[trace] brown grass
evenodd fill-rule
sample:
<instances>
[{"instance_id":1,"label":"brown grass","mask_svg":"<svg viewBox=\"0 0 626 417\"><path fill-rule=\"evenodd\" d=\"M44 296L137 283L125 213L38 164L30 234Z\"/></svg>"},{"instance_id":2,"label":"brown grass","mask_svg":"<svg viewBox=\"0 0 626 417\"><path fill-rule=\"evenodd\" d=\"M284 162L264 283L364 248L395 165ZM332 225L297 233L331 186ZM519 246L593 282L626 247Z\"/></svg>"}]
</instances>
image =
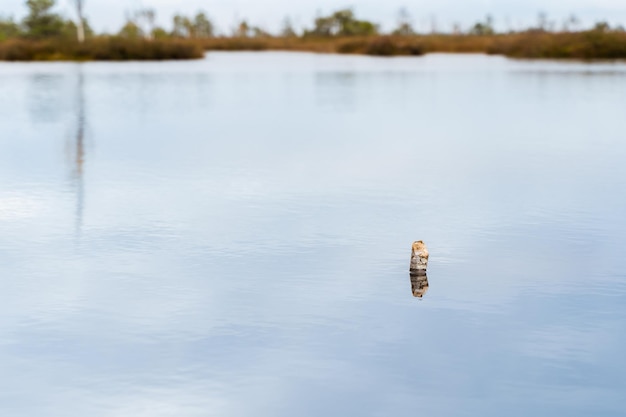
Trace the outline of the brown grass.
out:
<instances>
[{"instance_id":1,"label":"brown grass","mask_svg":"<svg viewBox=\"0 0 626 417\"><path fill-rule=\"evenodd\" d=\"M274 37L252 38L222 37L191 40L176 39L154 40L132 40L115 37L97 37L82 44L56 40L35 41L11 40L0 42L0 60L29 61L38 60L141 60L193 59L202 57L204 51L254 51L273 50L372 55L377 56L420 55L433 52L462 53L490 53L522 58L626 59L626 33L622 32L594 30L585 32L567 33L529 32L510 34L484 35L427 35L405 36L328 37L278 38Z\"/></svg>"},{"instance_id":2,"label":"brown grass","mask_svg":"<svg viewBox=\"0 0 626 417\"><path fill-rule=\"evenodd\" d=\"M289 38L228 38L224 37L207 39L198 41L203 48L209 51L213 50L222 51L254 51L271 50L298 51L351 54L362 54L379 56L420 55L430 52L486 52L493 40L489 37L466 35L425 35L423 36L377 36L355 37L319 37Z\"/></svg>"},{"instance_id":3,"label":"brown grass","mask_svg":"<svg viewBox=\"0 0 626 417\"><path fill-rule=\"evenodd\" d=\"M525 58L614 59L626 59L626 32L604 32L595 30L586 32L566 33L529 32L510 34L482 35L433 35L324 38L216 38L198 41L205 50L237 51L248 50L252 51L271 50L300 51L353 54L362 54L380 56L417 55L435 52L458 53L480 53L497 54L513 57Z\"/></svg>"},{"instance_id":4,"label":"brown grass","mask_svg":"<svg viewBox=\"0 0 626 417\"><path fill-rule=\"evenodd\" d=\"M189 41L181 40L131 40L114 37L103 37L90 40L82 44L72 41L52 40L32 41L15 39L0 42L0 60L11 61L88 61L92 60L109 61L142 60L164 60L195 59L203 57L203 51L200 45Z\"/></svg>"},{"instance_id":5,"label":"brown grass","mask_svg":"<svg viewBox=\"0 0 626 417\"><path fill-rule=\"evenodd\" d=\"M626 32L605 32L596 30L591 31L572 33L537 33L529 32L496 38L485 51L492 54L500 54L512 57L524 58L577 59L589 60L594 59L626 59Z\"/></svg>"}]
</instances>

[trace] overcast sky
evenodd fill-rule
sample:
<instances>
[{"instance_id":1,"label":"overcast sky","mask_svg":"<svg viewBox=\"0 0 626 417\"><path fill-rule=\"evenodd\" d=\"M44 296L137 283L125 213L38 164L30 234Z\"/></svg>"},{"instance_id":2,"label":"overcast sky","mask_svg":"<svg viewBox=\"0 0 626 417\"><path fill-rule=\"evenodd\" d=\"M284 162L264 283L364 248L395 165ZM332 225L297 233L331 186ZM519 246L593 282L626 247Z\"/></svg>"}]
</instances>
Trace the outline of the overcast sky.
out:
<instances>
[{"instance_id":1,"label":"overcast sky","mask_svg":"<svg viewBox=\"0 0 626 417\"><path fill-rule=\"evenodd\" d=\"M254 24L269 30L278 30L285 16L290 16L297 27L308 26L317 13L326 13L343 7L352 7L359 17L381 23L384 29L392 27L397 19L399 9L404 6L410 13L415 26L420 30L428 30L434 21L439 30L449 30L455 22L465 27L491 13L495 19L496 25L499 29L518 28L534 23L539 12L544 12L560 26L564 18L573 13L587 26L598 20L606 20L614 24L626 25L626 0L427 0L247 0L86 0L86 14L92 25L99 31L117 31L124 21L125 13L142 6L148 6L156 9L159 24L168 27L172 15L177 12L191 14L201 9L206 11L221 31L229 31L236 20L244 17ZM0 15L21 18L25 12L24 0L0 0ZM57 11L72 17L71 0L57 0Z\"/></svg>"}]
</instances>

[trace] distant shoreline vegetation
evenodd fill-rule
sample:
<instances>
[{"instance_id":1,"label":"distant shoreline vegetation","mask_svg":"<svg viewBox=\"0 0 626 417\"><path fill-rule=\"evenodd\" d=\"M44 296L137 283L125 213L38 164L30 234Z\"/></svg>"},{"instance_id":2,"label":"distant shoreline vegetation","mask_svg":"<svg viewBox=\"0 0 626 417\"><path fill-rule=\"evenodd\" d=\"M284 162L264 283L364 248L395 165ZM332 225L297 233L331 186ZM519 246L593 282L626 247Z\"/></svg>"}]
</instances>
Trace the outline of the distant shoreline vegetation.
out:
<instances>
[{"instance_id":1,"label":"distant shoreline vegetation","mask_svg":"<svg viewBox=\"0 0 626 417\"><path fill-rule=\"evenodd\" d=\"M184 40L132 40L115 37L99 37L86 40L82 43L54 39L46 40L31 40L13 39L0 42L0 61L123 61L134 60L141 61L197 59L204 57L204 51L200 45Z\"/></svg>"},{"instance_id":2,"label":"distant shoreline vegetation","mask_svg":"<svg viewBox=\"0 0 626 417\"><path fill-rule=\"evenodd\" d=\"M295 30L289 19L285 20L280 34L272 34L243 20L227 35L218 35L212 22L203 11L192 17L177 15L173 17L172 30L168 31L155 25L156 13L151 9L140 9L131 15L117 34L95 34L83 14L84 0L73 0L77 18L73 20L67 19L54 12L55 0L27 0L28 15L20 22L0 17L0 60L11 61L169 60L174 59L197 59L202 57L205 51L251 51L274 50L354 54L378 56L415 56L433 52L496 54L520 58L575 59L626 59L626 31L621 27L611 27L602 21L590 29L582 30L577 18L570 16L559 30L544 15L540 15L536 26L520 31L496 32L493 21L489 16L466 31L456 27L452 33L417 33L412 26L410 17L406 11L400 10L397 27L389 33L382 33L376 23L358 19L351 9L339 10L329 15L316 18L310 28L300 31Z\"/></svg>"}]
</instances>

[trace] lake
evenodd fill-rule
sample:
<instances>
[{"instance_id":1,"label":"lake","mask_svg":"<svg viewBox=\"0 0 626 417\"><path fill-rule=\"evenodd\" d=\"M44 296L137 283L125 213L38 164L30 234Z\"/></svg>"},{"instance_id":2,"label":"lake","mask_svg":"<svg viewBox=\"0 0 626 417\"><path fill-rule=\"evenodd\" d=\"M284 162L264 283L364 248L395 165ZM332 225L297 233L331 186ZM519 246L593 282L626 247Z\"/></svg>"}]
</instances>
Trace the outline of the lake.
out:
<instances>
[{"instance_id":1,"label":"lake","mask_svg":"<svg viewBox=\"0 0 626 417\"><path fill-rule=\"evenodd\" d=\"M0 412L11 417L265 416L620 416L626 413L626 63L594 63L509 60L501 57L435 54L417 58L380 58L269 52L265 53L211 53L200 61L148 63L2 63L0 67ZM412 241L424 239L430 252L427 287L408 276Z\"/></svg>"}]
</instances>

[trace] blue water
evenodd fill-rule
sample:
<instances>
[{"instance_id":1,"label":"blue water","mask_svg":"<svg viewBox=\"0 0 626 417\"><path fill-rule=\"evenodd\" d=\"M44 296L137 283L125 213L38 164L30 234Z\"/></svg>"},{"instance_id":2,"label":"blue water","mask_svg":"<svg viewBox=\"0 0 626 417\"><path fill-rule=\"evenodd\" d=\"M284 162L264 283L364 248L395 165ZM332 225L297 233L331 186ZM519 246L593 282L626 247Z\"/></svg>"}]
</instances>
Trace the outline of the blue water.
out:
<instances>
[{"instance_id":1,"label":"blue water","mask_svg":"<svg viewBox=\"0 0 626 417\"><path fill-rule=\"evenodd\" d=\"M186 416L624 416L626 412L626 72L626 63L531 62L476 55L437 55L397 59L286 53L211 53L202 61L168 63L0 64L0 414L13 417ZM413 296L408 270L411 243L421 238L429 247L428 289L422 299Z\"/></svg>"}]
</instances>

